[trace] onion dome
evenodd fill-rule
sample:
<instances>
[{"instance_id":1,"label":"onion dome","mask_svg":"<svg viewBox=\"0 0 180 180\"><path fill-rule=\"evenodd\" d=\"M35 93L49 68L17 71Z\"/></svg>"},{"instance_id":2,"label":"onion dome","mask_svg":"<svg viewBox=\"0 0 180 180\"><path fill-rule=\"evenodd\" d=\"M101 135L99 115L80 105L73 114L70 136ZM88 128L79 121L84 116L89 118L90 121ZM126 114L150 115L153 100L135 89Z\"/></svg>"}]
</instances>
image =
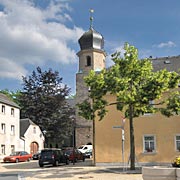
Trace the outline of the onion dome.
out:
<instances>
[{"instance_id":1,"label":"onion dome","mask_svg":"<svg viewBox=\"0 0 180 180\"><path fill-rule=\"evenodd\" d=\"M94 49L103 50L104 46L104 39L102 35L96 31L91 27L90 27L89 31L85 32L81 37L79 40L79 42L81 50L90 49Z\"/></svg>"}]
</instances>

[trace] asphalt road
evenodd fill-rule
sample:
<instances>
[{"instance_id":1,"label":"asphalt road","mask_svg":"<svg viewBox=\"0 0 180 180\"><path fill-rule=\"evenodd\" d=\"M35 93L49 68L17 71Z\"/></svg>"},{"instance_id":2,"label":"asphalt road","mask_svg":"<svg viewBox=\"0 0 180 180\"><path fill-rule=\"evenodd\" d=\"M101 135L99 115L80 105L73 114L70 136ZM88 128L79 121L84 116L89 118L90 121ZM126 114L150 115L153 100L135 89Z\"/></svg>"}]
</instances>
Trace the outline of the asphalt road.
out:
<instances>
[{"instance_id":1,"label":"asphalt road","mask_svg":"<svg viewBox=\"0 0 180 180\"><path fill-rule=\"evenodd\" d=\"M82 179L103 180L120 180L118 179L125 180L142 180L142 176L140 172L141 171L132 172L132 174L126 173L127 172L122 172L122 168L118 167L95 167L91 165L91 159L90 161L89 159L84 162L79 162L74 165L71 163L67 165L62 164L57 167L50 166L46 166L42 168L39 167L38 162L37 160L33 160L29 162L15 163L1 163L0 166L0 177L5 178L1 180L15 180L18 178L16 177L11 175L17 175L19 176L19 180L60 180L58 179L67 180L78 180ZM9 178L11 179L6 179Z\"/></svg>"}]
</instances>

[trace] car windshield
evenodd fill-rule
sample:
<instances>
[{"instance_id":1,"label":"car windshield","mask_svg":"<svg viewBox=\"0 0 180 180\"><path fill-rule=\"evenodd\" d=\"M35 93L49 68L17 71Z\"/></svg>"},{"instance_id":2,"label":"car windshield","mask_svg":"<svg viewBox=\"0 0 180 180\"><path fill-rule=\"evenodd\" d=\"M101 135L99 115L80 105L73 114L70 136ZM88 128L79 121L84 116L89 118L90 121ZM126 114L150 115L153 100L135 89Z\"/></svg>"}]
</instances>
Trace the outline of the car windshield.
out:
<instances>
[{"instance_id":1,"label":"car windshield","mask_svg":"<svg viewBox=\"0 0 180 180\"><path fill-rule=\"evenodd\" d=\"M52 151L41 151L41 155L43 156L47 156L48 157L52 156Z\"/></svg>"},{"instance_id":2,"label":"car windshield","mask_svg":"<svg viewBox=\"0 0 180 180\"><path fill-rule=\"evenodd\" d=\"M71 150L67 150L69 151L65 151L65 154L69 155L72 154L73 151Z\"/></svg>"},{"instance_id":3,"label":"car windshield","mask_svg":"<svg viewBox=\"0 0 180 180\"><path fill-rule=\"evenodd\" d=\"M82 149L84 147L82 146L81 146L77 149Z\"/></svg>"},{"instance_id":4,"label":"car windshield","mask_svg":"<svg viewBox=\"0 0 180 180\"><path fill-rule=\"evenodd\" d=\"M20 152L14 152L9 155L11 156L16 156L20 155Z\"/></svg>"}]
</instances>

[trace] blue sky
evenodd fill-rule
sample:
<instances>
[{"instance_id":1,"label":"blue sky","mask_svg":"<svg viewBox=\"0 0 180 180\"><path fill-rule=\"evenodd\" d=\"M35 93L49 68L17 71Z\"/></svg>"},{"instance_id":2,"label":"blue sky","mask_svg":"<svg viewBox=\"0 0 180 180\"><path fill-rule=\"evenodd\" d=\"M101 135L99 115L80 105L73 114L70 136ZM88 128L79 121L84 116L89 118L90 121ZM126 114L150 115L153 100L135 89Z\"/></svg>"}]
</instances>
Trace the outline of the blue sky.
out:
<instances>
[{"instance_id":1,"label":"blue sky","mask_svg":"<svg viewBox=\"0 0 180 180\"><path fill-rule=\"evenodd\" d=\"M73 95L75 92L75 75L78 70L78 58L76 54L80 49L78 40L83 33L88 30L90 25L89 18L90 14L89 11L92 7L94 10L93 15L94 19L93 23L94 29L101 33L104 37L105 41L105 50L107 54L106 67L113 65L109 56L117 50L121 52L125 41L139 49L139 58L143 58L151 56L156 57L175 56L180 55L180 0L153 0L149 1L145 0L114 0L110 1L106 0L0 0L0 90L7 89L11 91L22 90L22 76L29 76L38 65L44 70L51 68L58 71L61 77L63 77L63 83L68 85L72 90Z\"/></svg>"}]
</instances>

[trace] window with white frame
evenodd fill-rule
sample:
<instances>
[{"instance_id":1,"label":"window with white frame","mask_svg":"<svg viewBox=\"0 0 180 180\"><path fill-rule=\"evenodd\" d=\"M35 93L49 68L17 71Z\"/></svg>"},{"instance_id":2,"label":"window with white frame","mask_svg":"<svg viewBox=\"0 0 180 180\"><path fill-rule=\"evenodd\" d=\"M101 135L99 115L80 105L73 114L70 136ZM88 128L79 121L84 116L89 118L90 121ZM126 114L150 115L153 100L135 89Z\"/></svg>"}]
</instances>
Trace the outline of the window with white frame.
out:
<instances>
[{"instance_id":1,"label":"window with white frame","mask_svg":"<svg viewBox=\"0 0 180 180\"><path fill-rule=\"evenodd\" d=\"M1 123L1 133L4 134L6 133L6 130L5 123Z\"/></svg>"},{"instance_id":2,"label":"window with white frame","mask_svg":"<svg viewBox=\"0 0 180 180\"><path fill-rule=\"evenodd\" d=\"M15 135L15 126L13 125L11 125L11 135Z\"/></svg>"},{"instance_id":3,"label":"window with white frame","mask_svg":"<svg viewBox=\"0 0 180 180\"><path fill-rule=\"evenodd\" d=\"M179 151L180 151L180 135L176 135L175 138L175 142L176 150Z\"/></svg>"},{"instance_id":4,"label":"window with white frame","mask_svg":"<svg viewBox=\"0 0 180 180\"><path fill-rule=\"evenodd\" d=\"M155 152L155 136L153 135L144 135L144 140L143 138L144 144L144 152Z\"/></svg>"},{"instance_id":5,"label":"window with white frame","mask_svg":"<svg viewBox=\"0 0 180 180\"><path fill-rule=\"evenodd\" d=\"M5 155L5 145L3 143L1 146L1 154L4 155Z\"/></svg>"},{"instance_id":6,"label":"window with white frame","mask_svg":"<svg viewBox=\"0 0 180 180\"><path fill-rule=\"evenodd\" d=\"M154 106L154 101L152 100L149 101L149 106L152 107ZM143 114L145 115L152 115L152 112L147 112L145 113Z\"/></svg>"},{"instance_id":7,"label":"window with white frame","mask_svg":"<svg viewBox=\"0 0 180 180\"><path fill-rule=\"evenodd\" d=\"M14 108L11 108L11 116L14 116Z\"/></svg>"},{"instance_id":8,"label":"window with white frame","mask_svg":"<svg viewBox=\"0 0 180 180\"><path fill-rule=\"evenodd\" d=\"M1 110L2 114L5 114L5 105L2 105Z\"/></svg>"},{"instance_id":9,"label":"window with white frame","mask_svg":"<svg viewBox=\"0 0 180 180\"><path fill-rule=\"evenodd\" d=\"M11 145L11 153L15 152L15 145Z\"/></svg>"}]
</instances>

